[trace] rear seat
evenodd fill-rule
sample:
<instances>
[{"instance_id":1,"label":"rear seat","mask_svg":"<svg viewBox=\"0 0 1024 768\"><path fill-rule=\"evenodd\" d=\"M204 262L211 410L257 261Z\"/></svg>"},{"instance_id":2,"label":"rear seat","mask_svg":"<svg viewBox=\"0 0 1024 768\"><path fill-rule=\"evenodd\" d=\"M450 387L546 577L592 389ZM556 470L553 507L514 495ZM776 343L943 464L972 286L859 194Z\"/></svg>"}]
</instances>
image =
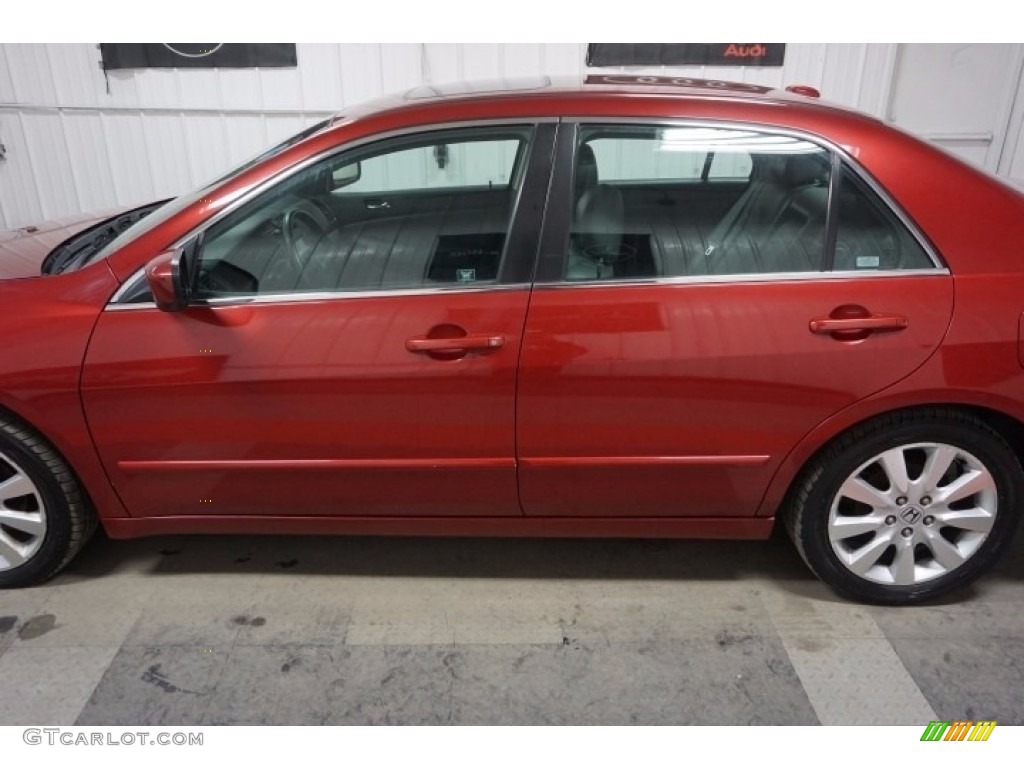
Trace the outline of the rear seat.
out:
<instances>
[{"instance_id":1,"label":"rear seat","mask_svg":"<svg viewBox=\"0 0 1024 768\"><path fill-rule=\"evenodd\" d=\"M825 224L828 201L828 163L816 155L798 155L788 158L780 156L763 159L759 176L725 215L713 220L696 219L685 207L655 205L638 208L626 206L624 231L649 236L658 274L664 277L810 271L819 269L824 248Z\"/></svg>"},{"instance_id":2,"label":"rear seat","mask_svg":"<svg viewBox=\"0 0 1024 768\"><path fill-rule=\"evenodd\" d=\"M738 202L711 234L706 254L710 274L758 274L820 270L823 253L828 196L829 159L826 153L762 158L759 177L751 182L751 189Z\"/></svg>"}]
</instances>

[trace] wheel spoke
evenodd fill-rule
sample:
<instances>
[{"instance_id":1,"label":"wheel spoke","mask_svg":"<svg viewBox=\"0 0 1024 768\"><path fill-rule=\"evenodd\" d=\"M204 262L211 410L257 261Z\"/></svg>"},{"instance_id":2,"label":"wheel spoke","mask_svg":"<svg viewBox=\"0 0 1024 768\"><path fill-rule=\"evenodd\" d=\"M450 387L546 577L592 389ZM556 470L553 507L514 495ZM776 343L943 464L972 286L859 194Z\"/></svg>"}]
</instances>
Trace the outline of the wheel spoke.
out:
<instances>
[{"instance_id":1,"label":"wheel spoke","mask_svg":"<svg viewBox=\"0 0 1024 768\"><path fill-rule=\"evenodd\" d=\"M890 490L894 491L901 495L905 495L909 489L910 483L908 475L905 456L903 448L898 448L887 451L880 456L880 462L890 482Z\"/></svg>"},{"instance_id":2,"label":"wheel spoke","mask_svg":"<svg viewBox=\"0 0 1024 768\"><path fill-rule=\"evenodd\" d=\"M925 492L933 492L938 486L939 482L948 470L957 454L956 448L946 445L939 445L933 450L929 452L925 466L917 483Z\"/></svg>"},{"instance_id":3,"label":"wheel spoke","mask_svg":"<svg viewBox=\"0 0 1024 768\"><path fill-rule=\"evenodd\" d=\"M28 495L33 495L37 493L35 486L25 475L19 473L0 483L0 507L10 500Z\"/></svg>"},{"instance_id":4,"label":"wheel spoke","mask_svg":"<svg viewBox=\"0 0 1024 768\"><path fill-rule=\"evenodd\" d=\"M970 470L950 484L939 489L937 501L947 505L970 497L982 491L994 489L994 481L989 473L981 470Z\"/></svg>"},{"instance_id":5,"label":"wheel spoke","mask_svg":"<svg viewBox=\"0 0 1024 768\"><path fill-rule=\"evenodd\" d=\"M851 552L846 554L846 564L853 571L859 575L863 576L874 566L891 544L891 536L886 534L875 536L870 542Z\"/></svg>"},{"instance_id":6,"label":"wheel spoke","mask_svg":"<svg viewBox=\"0 0 1024 768\"><path fill-rule=\"evenodd\" d=\"M903 585L913 584L915 580L915 563L914 546L909 542L905 541L897 544L895 558L890 570L893 577L894 583Z\"/></svg>"},{"instance_id":7,"label":"wheel spoke","mask_svg":"<svg viewBox=\"0 0 1024 768\"><path fill-rule=\"evenodd\" d=\"M832 541L838 541L863 534L879 531L885 524L883 515L872 514L863 516L838 516L829 523L829 536Z\"/></svg>"},{"instance_id":8,"label":"wheel spoke","mask_svg":"<svg viewBox=\"0 0 1024 768\"><path fill-rule=\"evenodd\" d=\"M840 488L839 495L875 508L892 506L887 493L879 490L857 476L852 476Z\"/></svg>"},{"instance_id":9,"label":"wheel spoke","mask_svg":"<svg viewBox=\"0 0 1024 768\"><path fill-rule=\"evenodd\" d=\"M8 455L0 452L0 465L6 474L13 470L14 474L0 482L0 572L15 568L27 562L37 554L43 543L47 527L46 513L38 487L19 465ZM26 496L35 500L30 506L25 504Z\"/></svg>"},{"instance_id":10,"label":"wheel spoke","mask_svg":"<svg viewBox=\"0 0 1024 768\"><path fill-rule=\"evenodd\" d=\"M38 512L20 512L9 510L0 509L0 526L6 526L27 534L36 535L42 535L45 531L45 525L42 514Z\"/></svg>"},{"instance_id":11,"label":"wheel spoke","mask_svg":"<svg viewBox=\"0 0 1024 768\"><path fill-rule=\"evenodd\" d=\"M925 531L926 545L931 552L935 560L947 570L951 570L962 564L965 559L957 547L936 531L929 530Z\"/></svg>"},{"instance_id":12,"label":"wheel spoke","mask_svg":"<svg viewBox=\"0 0 1024 768\"><path fill-rule=\"evenodd\" d=\"M0 560L6 561L8 567L15 567L23 563L26 559L22 545L20 545L8 536L7 534L0 530Z\"/></svg>"},{"instance_id":13,"label":"wheel spoke","mask_svg":"<svg viewBox=\"0 0 1024 768\"><path fill-rule=\"evenodd\" d=\"M995 521L995 516L984 508L976 507L971 509L959 510L950 510L934 513L936 520L945 525L960 529L983 533L991 531Z\"/></svg>"}]
</instances>

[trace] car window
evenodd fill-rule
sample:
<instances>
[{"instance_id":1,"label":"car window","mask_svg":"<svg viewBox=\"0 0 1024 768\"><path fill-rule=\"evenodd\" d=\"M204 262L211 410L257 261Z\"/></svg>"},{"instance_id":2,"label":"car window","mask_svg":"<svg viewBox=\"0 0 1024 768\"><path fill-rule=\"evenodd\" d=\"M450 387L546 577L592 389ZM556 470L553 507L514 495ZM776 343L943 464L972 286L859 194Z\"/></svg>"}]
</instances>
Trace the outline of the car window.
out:
<instances>
[{"instance_id":1,"label":"car window","mask_svg":"<svg viewBox=\"0 0 1024 768\"><path fill-rule=\"evenodd\" d=\"M494 283L498 278L506 239L532 129L528 127L490 128L436 132L386 141L324 159L285 180L206 230L199 254L196 299L267 294L390 290Z\"/></svg>"},{"instance_id":2,"label":"car window","mask_svg":"<svg viewBox=\"0 0 1024 768\"><path fill-rule=\"evenodd\" d=\"M888 206L855 174L844 164L838 204L838 224L833 269L838 270L868 271L879 270L927 269L934 266L929 255Z\"/></svg>"},{"instance_id":3,"label":"car window","mask_svg":"<svg viewBox=\"0 0 1024 768\"><path fill-rule=\"evenodd\" d=\"M713 275L812 272L823 268L832 155L820 147L802 139L759 131L695 127L592 126L582 129L576 159L572 224L564 278L575 281Z\"/></svg>"},{"instance_id":4,"label":"car window","mask_svg":"<svg viewBox=\"0 0 1024 768\"><path fill-rule=\"evenodd\" d=\"M600 133L585 143L593 152L600 171L601 181L608 183L624 183L663 180L676 183L697 182L711 177L744 180L749 178L751 170L750 154L741 149L716 153L708 147L683 148L675 146L675 141L665 141L665 131L654 130L602 137Z\"/></svg>"},{"instance_id":5,"label":"car window","mask_svg":"<svg viewBox=\"0 0 1024 768\"><path fill-rule=\"evenodd\" d=\"M753 163L750 153L742 151L732 152L711 152L706 160L708 171L707 178L712 179L749 180L753 167Z\"/></svg>"},{"instance_id":6,"label":"car window","mask_svg":"<svg viewBox=\"0 0 1024 768\"><path fill-rule=\"evenodd\" d=\"M478 186L483 187L508 186L511 182L517 154L522 142L518 138L485 141L467 141L415 147L384 154L362 160L360 178L342 190L344 194L405 191L427 188L458 186Z\"/></svg>"}]
</instances>

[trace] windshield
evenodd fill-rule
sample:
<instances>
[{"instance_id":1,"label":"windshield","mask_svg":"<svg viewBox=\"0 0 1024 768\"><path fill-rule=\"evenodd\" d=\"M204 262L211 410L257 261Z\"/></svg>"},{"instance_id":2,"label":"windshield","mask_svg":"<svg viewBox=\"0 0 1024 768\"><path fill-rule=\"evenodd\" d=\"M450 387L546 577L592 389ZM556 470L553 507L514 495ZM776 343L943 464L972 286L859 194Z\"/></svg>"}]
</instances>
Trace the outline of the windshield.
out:
<instances>
[{"instance_id":1,"label":"windshield","mask_svg":"<svg viewBox=\"0 0 1024 768\"><path fill-rule=\"evenodd\" d=\"M105 258L117 250L155 228L199 200L212 188L260 163L329 126L334 118L328 118L294 135L269 149L262 152L226 173L207 183L190 193L181 196L159 208L127 229L101 249L82 262L88 264Z\"/></svg>"}]
</instances>

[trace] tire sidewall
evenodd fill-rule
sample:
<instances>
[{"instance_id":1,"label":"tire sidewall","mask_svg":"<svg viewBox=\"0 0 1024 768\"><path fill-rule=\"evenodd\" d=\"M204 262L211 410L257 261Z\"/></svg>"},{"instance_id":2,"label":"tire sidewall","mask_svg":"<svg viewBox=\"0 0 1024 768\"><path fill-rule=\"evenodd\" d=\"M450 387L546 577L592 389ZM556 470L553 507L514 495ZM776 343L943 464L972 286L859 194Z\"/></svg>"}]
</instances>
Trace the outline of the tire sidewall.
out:
<instances>
[{"instance_id":1,"label":"tire sidewall","mask_svg":"<svg viewBox=\"0 0 1024 768\"><path fill-rule=\"evenodd\" d=\"M0 431L0 451L16 464L32 481L38 490L44 505L47 528L40 549L25 563L20 566L0 572L0 587L38 582L46 578L60 565L69 546L71 537L71 522L67 501L58 481L42 457L15 437L4 431Z\"/></svg>"},{"instance_id":2,"label":"tire sidewall","mask_svg":"<svg viewBox=\"0 0 1024 768\"><path fill-rule=\"evenodd\" d=\"M1021 466L1009 446L993 432L979 429L973 425L923 419L892 427L866 437L825 460L807 499L801 533L805 555L814 572L843 595L864 601L889 604L917 602L936 598L965 586L994 564L1011 540L1018 522L1017 506L1021 493ZM946 443L970 452L985 466L995 480L998 501L996 521L987 539L968 561L950 573L919 584L903 586L877 584L855 575L842 564L832 549L828 533L828 521L832 503L840 487L856 469L884 451L904 445L925 442Z\"/></svg>"}]
</instances>

